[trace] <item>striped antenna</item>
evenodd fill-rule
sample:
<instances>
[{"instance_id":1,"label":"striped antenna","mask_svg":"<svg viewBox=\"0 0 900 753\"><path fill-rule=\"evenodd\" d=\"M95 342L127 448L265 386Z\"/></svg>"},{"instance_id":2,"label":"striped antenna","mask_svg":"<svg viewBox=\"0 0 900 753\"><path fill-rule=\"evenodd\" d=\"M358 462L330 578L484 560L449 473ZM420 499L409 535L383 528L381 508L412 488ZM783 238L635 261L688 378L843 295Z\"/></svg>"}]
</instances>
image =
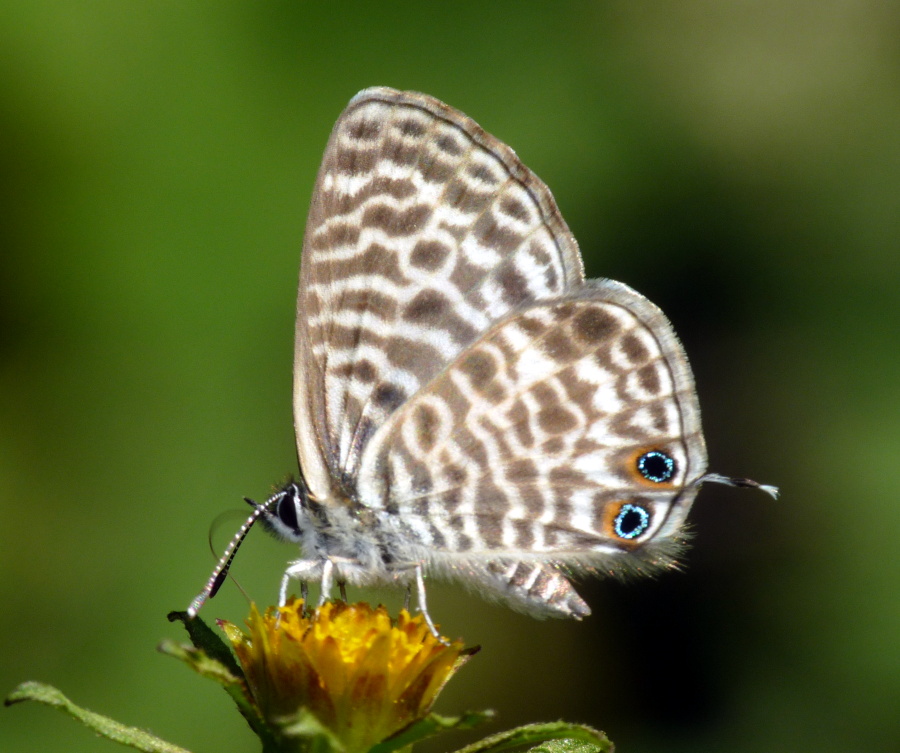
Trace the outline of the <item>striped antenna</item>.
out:
<instances>
[{"instance_id":1,"label":"striped antenna","mask_svg":"<svg viewBox=\"0 0 900 753\"><path fill-rule=\"evenodd\" d=\"M777 499L779 492L778 487L770 485L761 484L751 479L738 477L730 477L714 473L707 473L699 479L697 483L707 482L718 483L734 487L760 489L774 498Z\"/></svg>"},{"instance_id":2,"label":"striped antenna","mask_svg":"<svg viewBox=\"0 0 900 753\"><path fill-rule=\"evenodd\" d=\"M207 599L214 597L224 582L239 547L246 537L253 524L269 511L272 504L280 500L283 494L278 493L261 505L248 498L244 500L253 507L253 511L232 539L217 564L205 587L191 603L187 610L189 618L193 619L197 614Z\"/></svg>"}]
</instances>

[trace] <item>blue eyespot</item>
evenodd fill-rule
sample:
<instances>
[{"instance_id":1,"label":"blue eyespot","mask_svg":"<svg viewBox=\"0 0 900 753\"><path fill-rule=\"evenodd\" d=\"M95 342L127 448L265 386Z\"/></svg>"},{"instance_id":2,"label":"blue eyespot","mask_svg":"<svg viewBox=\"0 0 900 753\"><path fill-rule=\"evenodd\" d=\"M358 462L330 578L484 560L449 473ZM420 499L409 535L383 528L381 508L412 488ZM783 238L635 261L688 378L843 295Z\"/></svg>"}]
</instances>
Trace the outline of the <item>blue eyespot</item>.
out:
<instances>
[{"instance_id":1,"label":"blue eyespot","mask_svg":"<svg viewBox=\"0 0 900 753\"><path fill-rule=\"evenodd\" d=\"M616 535L623 539L633 539L641 535L649 528L650 522L650 514L645 508L632 504L626 504L622 506L613 523L613 529Z\"/></svg>"},{"instance_id":2,"label":"blue eyespot","mask_svg":"<svg viewBox=\"0 0 900 753\"><path fill-rule=\"evenodd\" d=\"M637 463L638 470L643 477L648 480L657 483L663 483L672 479L676 472L676 464L674 459L666 453L657 450L653 450L645 453L638 458Z\"/></svg>"}]
</instances>

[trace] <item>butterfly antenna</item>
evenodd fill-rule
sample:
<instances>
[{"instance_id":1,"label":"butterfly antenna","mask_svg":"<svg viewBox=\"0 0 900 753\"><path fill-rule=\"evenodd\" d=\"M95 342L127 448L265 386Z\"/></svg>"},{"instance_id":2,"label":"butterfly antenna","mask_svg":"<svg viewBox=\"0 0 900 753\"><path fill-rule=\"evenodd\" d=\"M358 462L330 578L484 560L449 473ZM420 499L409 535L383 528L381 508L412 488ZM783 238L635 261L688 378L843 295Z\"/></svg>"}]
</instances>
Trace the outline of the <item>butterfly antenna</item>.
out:
<instances>
[{"instance_id":1,"label":"butterfly antenna","mask_svg":"<svg viewBox=\"0 0 900 753\"><path fill-rule=\"evenodd\" d=\"M254 523L264 514L268 511L272 501L281 498L277 495L263 504L259 504L248 498L243 499L255 509L242 525L225 550L203 590L191 603L187 611L189 617L194 618L207 599L214 597L227 577L231 565L238 549L246 537Z\"/></svg>"},{"instance_id":2,"label":"butterfly antenna","mask_svg":"<svg viewBox=\"0 0 900 753\"><path fill-rule=\"evenodd\" d=\"M724 476L719 474L709 473L701 477L697 483L708 482L718 483L734 487L749 488L753 488L760 489L774 498L777 499L779 492L778 487L770 485L761 484L753 480L746 478Z\"/></svg>"}]
</instances>

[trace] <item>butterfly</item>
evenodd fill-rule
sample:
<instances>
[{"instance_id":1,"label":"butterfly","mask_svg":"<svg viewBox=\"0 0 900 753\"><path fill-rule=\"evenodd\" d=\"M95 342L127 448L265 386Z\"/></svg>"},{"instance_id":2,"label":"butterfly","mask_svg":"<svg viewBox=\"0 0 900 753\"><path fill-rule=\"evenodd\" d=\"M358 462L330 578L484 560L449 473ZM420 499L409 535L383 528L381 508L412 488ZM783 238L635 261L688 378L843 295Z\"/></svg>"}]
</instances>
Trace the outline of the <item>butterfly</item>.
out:
<instances>
[{"instance_id":1,"label":"butterfly","mask_svg":"<svg viewBox=\"0 0 900 753\"><path fill-rule=\"evenodd\" d=\"M280 537L299 544L302 557L290 563L281 582L280 603L285 603L290 580L320 583L323 601L337 584L416 586L421 611L436 635L425 601L425 574L452 580L536 617L585 617L591 610L571 584L572 575L650 573L674 566L683 547L685 518L703 481L755 487L776 495L776 488L710 473L690 363L667 318L654 304L626 285L609 279L585 280L580 251L548 188L510 149L458 110L420 93L373 87L356 94L333 127L316 180L302 250L296 324L293 407L300 475L254 509L189 611L192 616L221 586L239 544L257 519Z\"/></svg>"}]
</instances>

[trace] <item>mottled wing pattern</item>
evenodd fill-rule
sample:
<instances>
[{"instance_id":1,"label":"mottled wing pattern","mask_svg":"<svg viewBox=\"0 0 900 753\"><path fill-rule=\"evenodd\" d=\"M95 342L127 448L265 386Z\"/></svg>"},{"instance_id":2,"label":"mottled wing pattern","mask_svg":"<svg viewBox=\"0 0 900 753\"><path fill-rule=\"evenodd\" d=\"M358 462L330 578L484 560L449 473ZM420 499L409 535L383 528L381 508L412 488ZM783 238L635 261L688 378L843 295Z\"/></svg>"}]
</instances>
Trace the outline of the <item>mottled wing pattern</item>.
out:
<instances>
[{"instance_id":1,"label":"mottled wing pattern","mask_svg":"<svg viewBox=\"0 0 900 753\"><path fill-rule=\"evenodd\" d=\"M697 489L696 481L706 471L706 457L693 381L683 351L664 315L648 300L623 284L607 280L586 283L562 297L539 303L501 319L393 416L364 453L358 487L362 503L389 510L414 540L467 561L464 577L492 587L503 585L535 587L570 598L573 593L551 563L610 568L651 566L660 551L646 542L667 537L681 525ZM625 504L635 504L649 512L649 524L640 537L630 541L614 534L614 521ZM674 475L664 483L647 480L637 470L638 457L656 449L674 459Z\"/></svg>"},{"instance_id":2,"label":"mottled wing pattern","mask_svg":"<svg viewBox=\"0 0 900 753\"><path fill-rule=\"evenodd\" d=\"M619 573L650 571L675 563L684 520L703 481L760 488L775 496L778 490L749 480L705 473L707 460L693 380L685 353L661 310L627 286L610 280L585 281L579 250L546 186L508 148L461 113L426 95L379 88L363 91L353 99L334 126L314 188L301 262L294 368L294 419L302 478L283 487L251 513L189 611L192 615L221 585L237 547L256 520L301 546L302 557L290 564L282 580L280 603L285 604L290 579L319 580L323 601L334 585L416 584L421 610L433 635L439 634L425 607L425 572L452 578L536 616L580 617L591 613L568 579L581 571Z\"/></svg>"},{"instance_id":3,"label":"mottled wing pattern","mask_svg":"<svg viewBox=\"0 0 900 753\"><path fill-rule=\"evenodd\" d=\"M377 428L495 322L524 305L556 297L582 283L584 273L578 248L545 185L520 163L513 151L486 133L466 116L427 96L380 88L363 91L353 99L333 129L315 186L302 254L295 355L295 423L301 467L312 494L322 501L353 497L361 455Z\"/></svg>"}]
</instances>

